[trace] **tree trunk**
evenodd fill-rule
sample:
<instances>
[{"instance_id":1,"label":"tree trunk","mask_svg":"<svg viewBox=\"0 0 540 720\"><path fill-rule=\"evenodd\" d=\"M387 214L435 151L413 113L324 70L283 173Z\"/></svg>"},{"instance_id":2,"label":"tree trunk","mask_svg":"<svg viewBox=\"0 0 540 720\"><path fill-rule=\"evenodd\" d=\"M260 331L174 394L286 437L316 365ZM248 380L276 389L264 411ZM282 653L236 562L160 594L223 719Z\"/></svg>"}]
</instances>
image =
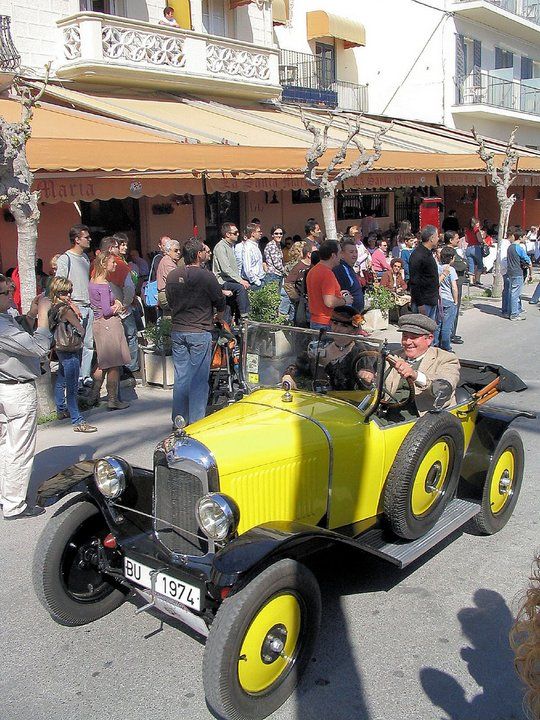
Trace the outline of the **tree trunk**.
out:
<instances>
[{"instance_id":1,"label":"tree trunk","mask_svg":"<svg viewBox=\"0 0 540 720\"><path fill-rule=\"evenodd\" d=\"M326 190L320 189L321 195L321 203L325 227L326 237L327 240L337 240L337 231L335 209L335 189L329 186Z\"/></svg>"},{"instance_id":2,"label":"tree trunk","mask_svg":"<svg viewBox=\"0 0 540 720\"><path fill-rule=\"evenodd\" d=\"M38 418L45 417L55 412L56 407L53 390L52 379L48 358L43 364L44 374L37 378L36 382L38 413Z\"/></svg>"},{"instance_id":3,"label":"tree trunk","mask_svg":"<svg viewBox=\"0 0 540 720\"><path fill-rule=\"evenodd\" d=\"M507 202L502 202L500 207L499 230L496 259L493 269L493 275L492 298L499 299L502 297L503 287L503 278L501 272L502 256L501 258L502 246L502 240L506 239L510 212L513 202L509 197Z\"/></svg>"},{"instance_id":4,"label":"tree trunk","mask_svg":"<svg viewBox=\"0 0 540 720\"><path fill-rule=\"evenodd\" d=\"M21 295L22 313L27 312L36 293L36 277L35 272L36 250L38 232L39 210L36 197L30 197L30 202L22 205L16 201L11 203L10 209L14 216L16 222L18 235L18 247L17 251L18 265L21 287ZM34 192L29 195L34 196Z\"/></svg>"}]
</instances>

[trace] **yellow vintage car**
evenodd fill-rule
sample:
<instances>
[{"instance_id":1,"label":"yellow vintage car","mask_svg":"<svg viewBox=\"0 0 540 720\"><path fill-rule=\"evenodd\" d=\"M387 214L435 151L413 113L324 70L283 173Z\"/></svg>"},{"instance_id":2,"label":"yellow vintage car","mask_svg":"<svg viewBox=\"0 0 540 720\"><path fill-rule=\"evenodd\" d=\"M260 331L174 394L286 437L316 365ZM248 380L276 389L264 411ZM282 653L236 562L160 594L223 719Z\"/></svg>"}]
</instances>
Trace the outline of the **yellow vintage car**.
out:
<instances>
[{"instance_id":1,"label":"yellow vintage car","mask_svg":"<svg viewBox=\"0 0 540 720\"><path fill-rule=\"evenodd\" d=\"M525 386L515 375L496 365L463 361L455 405L441 410L445 400L434 396L434 411L418 416L411 386L389 395L384 388L390 349L382 341L248 322L242 351L246 394L242 399L186 428L179 417L176 430L156 447L151 469L133 467L117 456L79 463L41 484L38 497L43 506L71 497L50 520L37 546L33 573L36 592L54 620L68 626L92 622L117 608L133 590L151 607L182 621L206 639L203 673L207 703L218 718L254 720L268 716L290 696L312 654L320 622L321 598L316 576L301 562L311 553L341 542L404 567L467 522L483 534L495 533L509 520L519 495L525 458L519 434L510 426L515 418L531 414L485 404L498 393L524 390ZM329 342L349 348L338 361L324 362Z\"/></svg>"}]
</instances>

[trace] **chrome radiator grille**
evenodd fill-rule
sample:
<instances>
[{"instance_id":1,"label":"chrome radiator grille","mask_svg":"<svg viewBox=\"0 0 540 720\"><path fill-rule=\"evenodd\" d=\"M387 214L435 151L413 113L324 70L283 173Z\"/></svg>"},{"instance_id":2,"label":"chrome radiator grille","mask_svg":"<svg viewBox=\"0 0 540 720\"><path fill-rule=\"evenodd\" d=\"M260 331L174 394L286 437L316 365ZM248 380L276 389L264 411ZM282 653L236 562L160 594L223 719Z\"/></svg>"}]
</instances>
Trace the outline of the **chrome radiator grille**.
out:
<instances>
[{"instance_id":1,"label":"chrome radiator grille","mask_svg":"<svg viewBox=\"0 0 540 720\"><path fill-rule=\"evenodd\" d=\"M155 467L155 514L157 518L155 527L159 540L171 551L187 555L198 556L205 555L208 551L208 542L198 527L195 510L197 501L205 493L202 480L197 476L176 468L169 468L163 458L162 463L157 463ZM170 523L176 527L172 528L166 523Z\"/></svg>"}]
</instances>

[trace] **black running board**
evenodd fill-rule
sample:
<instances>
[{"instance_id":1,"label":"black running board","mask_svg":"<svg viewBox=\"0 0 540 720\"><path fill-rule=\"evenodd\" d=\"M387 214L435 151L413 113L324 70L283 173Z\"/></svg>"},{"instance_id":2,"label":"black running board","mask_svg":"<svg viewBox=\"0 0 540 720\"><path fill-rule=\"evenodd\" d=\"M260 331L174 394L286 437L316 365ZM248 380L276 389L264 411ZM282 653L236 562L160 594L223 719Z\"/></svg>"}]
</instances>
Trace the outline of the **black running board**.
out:
<instances>
[{"instance_id":1,"label":"black running board","mask_svg":"<svg viewBox=\"0 0 540 720\"><path fill-rule=\"evenodd\" d=\"M387 529L375 528L364 533L354 542L356 546L368 552L393 563L400 568L404 568L436 545L475 516L481 509L479 504L460 499L451 501L441 517L430 531L418 539L413 541L400 540L391 534Z\"/></svg>"}]
</instances>

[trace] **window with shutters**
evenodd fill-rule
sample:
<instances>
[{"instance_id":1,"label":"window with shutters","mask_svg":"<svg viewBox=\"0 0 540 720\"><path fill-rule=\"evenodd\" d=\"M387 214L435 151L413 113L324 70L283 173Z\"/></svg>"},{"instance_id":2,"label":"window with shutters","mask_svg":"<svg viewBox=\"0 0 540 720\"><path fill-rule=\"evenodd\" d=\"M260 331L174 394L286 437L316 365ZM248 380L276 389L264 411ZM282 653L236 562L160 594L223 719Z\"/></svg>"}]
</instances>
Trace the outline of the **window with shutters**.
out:
<instances>
[{"instance_id":1,"label":"window with shutters","mask_svg":"<svg viewBox=\"0 0 540 720\"><path fill-rule=\"evenodd\" d=\"M496 47L495 48L495 69L508 69L513 68L513 53L509 51Z\"/></svg>"},{"instance_id":2,"label":"window with shutters","mask_svg":"<svg viewBox=\"0 0 540 720\"><path fill-rule=\"evenodd\" d=\"M525 57L521 57L521 68L520 79L525 80L530 79L534 77L534 64L532 59Z\"/></svg>"},{"instance_id":3,"label":"window with shutters","mask_svg":"<svg viewBox=\"0 0 540 720\"><path fill-rule=\"evenodd\" d=\"M229 25L228 20L228 15L225 3L225 0L202 0L202 22L204 30L208 34L216 35L224 37L228 36Z\"/></svg>"},{"instance_id":4,"label":"window with shutters","mask_svg":"<svg viewBox=\"0 0 540 720\"><path fill-rule=\"evenodd\" d=\"M80 7L81 11L89 11L120 16L125 16L126 14L123 0L80 0Z\"/></svg>"}]
</instances>

